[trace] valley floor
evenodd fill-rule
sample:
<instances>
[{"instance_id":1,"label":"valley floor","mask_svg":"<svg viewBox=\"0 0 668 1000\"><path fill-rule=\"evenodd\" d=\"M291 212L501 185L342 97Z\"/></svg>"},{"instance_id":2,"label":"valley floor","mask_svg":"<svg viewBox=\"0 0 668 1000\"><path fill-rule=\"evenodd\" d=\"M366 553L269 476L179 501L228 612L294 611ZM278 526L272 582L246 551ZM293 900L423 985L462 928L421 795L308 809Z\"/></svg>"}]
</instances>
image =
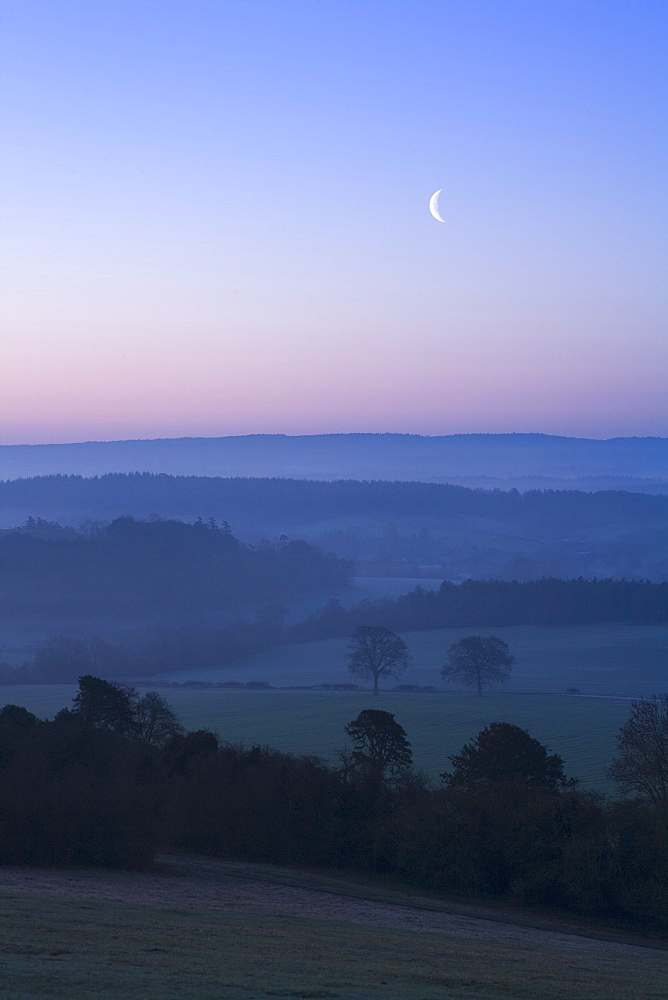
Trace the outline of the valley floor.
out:
<instances>
[{"instance_id":1,"label":"valley floor","mask_svg":"<svg viewBox=\"0 0 668 1000\"><path fill-rule=\"evenodd\" d=\"M213 997L246 1000L268 997L338 998L348 1000L443 1000L449 998L575 1000L660 1000L668 998L668 941L468 903L453 903L347 878L264 865L232 864L204 858L163 856L155 872L141 873L92 870L0 869L0 999L5 1000L133 998L203 1000Z\"/></svg>"}]
</instances>

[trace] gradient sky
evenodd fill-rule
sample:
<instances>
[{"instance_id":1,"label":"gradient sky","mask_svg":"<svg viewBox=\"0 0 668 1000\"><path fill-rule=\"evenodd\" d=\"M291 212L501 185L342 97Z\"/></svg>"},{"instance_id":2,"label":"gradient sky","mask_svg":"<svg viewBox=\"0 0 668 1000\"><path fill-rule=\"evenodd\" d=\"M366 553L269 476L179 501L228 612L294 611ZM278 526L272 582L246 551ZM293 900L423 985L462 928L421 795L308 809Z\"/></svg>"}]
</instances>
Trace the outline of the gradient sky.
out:
<instances>
[{"instance_id":1,"label":"gradient sky","mask_svg":"<svg viewBox=\"0 0 668 1000\"><path fill-rule=\"evenodd\" d=\"M2 442L23 443L270 432L401 431L431 434L525 431L596 437L668 434L667 108L668 7L664 0L382 0L3 0L2 235L3 247ZM442 225L428 213L429 197L441 187Z\"/></svg>"}]
</instances>

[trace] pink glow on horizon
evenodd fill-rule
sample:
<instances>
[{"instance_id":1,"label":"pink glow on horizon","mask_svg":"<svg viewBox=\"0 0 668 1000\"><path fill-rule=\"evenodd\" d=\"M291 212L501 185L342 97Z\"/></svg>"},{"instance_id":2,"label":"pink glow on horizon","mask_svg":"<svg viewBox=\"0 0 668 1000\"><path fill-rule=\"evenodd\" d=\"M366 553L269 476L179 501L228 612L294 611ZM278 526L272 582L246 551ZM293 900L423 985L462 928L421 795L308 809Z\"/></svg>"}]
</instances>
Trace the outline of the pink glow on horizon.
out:
<instances>
[{"instance_id":1,"label":"pink glow on horizon","mask_svg":"<svg viewBox=\"0 0 668 1000\"><path fill-rule=\"evenodd\" d=\"M431 434L479 432L537 432L596 437L667 435L665 370L660 351L633 351L630 341L610 344L607 355L596 341L583 346L554 339L539 343L506 337L500 341L488 337L471 348L465 339L452 337L448 348L440 348L433 338L413 339L413 354L404 345L367 338L364 354L339 341L334 348L284 341L280 349L257 338L246 350L193 340L193 351L181 358L168 351L110 352L108 345L83 344L77 359L69 352L14 366L23 373L3 383L0 404L3 444L261 433L311 434L328 432L385 431Z\"/></svg>"},{"instance_id":2,"label":"pink glow on horizon","mask_svg":"<svg viewBox=\"0 0 668 1000\"><path fill-rule=\"evenodd\" d=\"M665 9L660 5L542 5L510 0L503 4L388 5L378 19L376 5L307 3L166 5L159 20L146 0L120 5L54 0L48 4L12 4L4 17L7 154L0 165L6 268L0 353L0 444L263 433L406 432L414 433L531 432L597 437L668 435L665 117L658 95L665 79ZM445 226L428 213L429 196L440 188Z\"/></svg>"},{"instance_id":3,"label":"pink glow on horizon","mask_svg":"<svg viewBox=\"0 0 668 1000\"><path fill-rule=\"evenodd\" d=\"M262 433L307 434L357 432L398 432L428 434L515 432L539 432L582 437L665 436L663 376L659 368L642 378L640 407L639 386L619 373L602 371L594 379L590 371L570 372L567 380L559 370L538 380L527 377L526 368L510 372L490 368L475 375L462 364L446 375L439 370L408 379L380 364L326 383L320 373L294 372L291 378L265 371L251 380L222 379L211 373L191 372L188 378L175 372L163 373L159 391L148 394L140 372L103 381L42 386L29 413L21 412L18 399L6 394L2 443L34 443Z\"/></svg>"}]
</instances>

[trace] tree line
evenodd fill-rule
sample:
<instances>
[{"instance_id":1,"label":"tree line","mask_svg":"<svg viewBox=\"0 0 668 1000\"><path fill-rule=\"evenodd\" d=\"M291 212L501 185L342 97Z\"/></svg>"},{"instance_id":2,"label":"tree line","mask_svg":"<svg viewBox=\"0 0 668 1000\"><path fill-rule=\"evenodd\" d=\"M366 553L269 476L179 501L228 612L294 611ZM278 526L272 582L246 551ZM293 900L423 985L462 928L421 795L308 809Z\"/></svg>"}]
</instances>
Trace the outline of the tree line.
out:
<instances>
[{"instance_id":1,"label":"tree line","mask_svg":"<svg viewBox=\"0 0 668 1000\"><path fill-rule=\"evenodd\" d=\"M223 627L187 626L150 626L125 633L124 639L113 642L94 636L83 638L55 636L40 644L33 661L17 668L0 663L0 683L74 682L81 673L102 673L105 677L148 676L172 670L197 669L227 664L280 644L350 636L368 632L369 640L381 630L409 632L423 629L492 627L510 625L591 624L613 622L664 623L668 620L668 583L656 584L645 581L613 580L569 580L547 579L522 583L494 580L478 581L470 580L458 585L445 580L437 592L418 588L396 599L367 600L348 610L337 600L329 600L322 609L298 624L285 625L287 609L278 599L260 606L253 617L234 620ZM345 570L334 562L334 573ZM319 559L316 549L307 558Z\"/></svg>"},{"instance_id":2,"label":"tree line","mask_svg":"<svg viewBox=\"0 0 668 1000\"><path fill-rule=\"evenodd\" d=\"M479 489L439 483L353 480L322 481L269 478L231 478L140 473L115 473L91 478L64 475L0 482L0 504L20 518L27 512L77 525L83 516L109 520L127 513L144 518L156 510L186 520L203 511L228 519L238 537L255 540L260 533L276 539L283 533L307 535L328 551L353 560L369 575L415 577L424 573L456 579L473 578L535 579L544 576L630 576L664 581L668 575L668 497L610 489L590 493L577 490L519 490ZM506 542L510 536L519 540L510 551Z\"/></svg>"},{"instance_id":3,"label":"tree line","mask_svg":"<svg viewBox=\"0 0 668 1000\"><path fill-rule=\"evenodd\" d=\"M180 670L196 670L235 662L283 641L285 633L280 620L286 609L281 604L263 606L251 620L240 619L220 628L188 626L172 627L156 625L126 631L121 639L112 641L96 635L83 637L56 635L44 640L37 648L32 661L26 661L20 666L0 661L0 684L35 683L74 683L81 674L95 672L112 679L133 676L149 677L158 673Z\"/></svg>"},{"instance_id":4,"label":"tree line","mask_svg":"<svg viewBox=\"0 0 668 1000\"><path fill-rule=\"evenodd\" d=\"M351 609L346 609L336 600L329 601L321 610L293 628L294 636L306 640L346 636L359 626L381 626L399 631L409 631L457 627L485 627L525 625L589 624L614 622L662 623L668 621L668 583L630 580L588 580L583 578L568 580L550 578L524 582L497 580L467 580L458 584L445 580L436 591L418 587L403 596L365 601Z\"/></svg>"},{"instance_id":5,"label":"tree line","mask_svg":"<svg viewBox=\"0 0 668 1000\"><path fill-rule=\"evenodd\" d=\"M294 594L347 584L351 567L347 561L325 553L304 541L281 538L275 545L266 541L250 546L234 537L227 523L198 519L193 523L157 518L142 521L126 515L106 524L89 524L82 533L30 518L23 529L0 533L0 606L6 611L57 613L111 612L131 616L174 612L199 617L250 601L260 604Z\"/></svg>"},{"instance_id":6,"label":"tree line","mask_svg":"<svg viewBox=\"0 0 668 1000\"><path fill-rule=\"evenodd\" d=\"M90 676L82 676L72 706L46 722L19 706L7 705L0 711L0 864L150 866L158 848L195 851L230 859L319 866L382 876L446 894L556 908L609 922L666 931L668 920L668 699L636 702L622 731L610 772L628 798L612 802L582 790L565 772L563 760L518 726L495 722L445 761L441 784L433 785L412 767L412 749L407 733L391 713L367 708L346 726L347 742L334 766L314 756L293 756L264 747L227 745L209 731L185 732L164 699L154 692L141 697L133 690Z\"/></svg>"},{"instance_id":7,"label":"tree line","mask_svg":"<svg viewBox=\"0 0 668 1000\"><path fill-rule=\"evenodd\" d=\"M563 530L619 522L664 526L668 504L667 496L612 490L591 493L575 490L500 490L421 482L344 479L332 481L280 478L179 476L144 472L140 473L111 473L99 476L51 475L0 482L0 499L6 508L32 510L46 517L46 507L69 519L84 510L92 517L113 518L126 511L144 518L151 510L168 510L180 517L191 517L193 511L224 511L231 523L267 524L310 523L343 516L379 514L386 517L437 517L461 515L536 523L551 523Z\"/></svg>"}]
</instances>

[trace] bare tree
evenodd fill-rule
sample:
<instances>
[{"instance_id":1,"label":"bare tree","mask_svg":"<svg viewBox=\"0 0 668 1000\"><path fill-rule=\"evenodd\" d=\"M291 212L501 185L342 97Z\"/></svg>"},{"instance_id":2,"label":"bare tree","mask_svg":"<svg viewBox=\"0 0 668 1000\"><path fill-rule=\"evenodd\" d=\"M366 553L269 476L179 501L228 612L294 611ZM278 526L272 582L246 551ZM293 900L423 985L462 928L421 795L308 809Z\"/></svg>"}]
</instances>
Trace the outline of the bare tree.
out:
<instances>
[{"instance_id":1,"label":"bare tree","mask_svg":"<svg viewBox=\"0 0 668 1000\"><path fill-rule=\"evenodd\" d=\"M507 644L497 636L468 636L450 646L446 665L441 669L441 677L450 680L461 680L468 686L475 686L480 697L483 687L491 683L502 683L509 679L514 659Z\"/></svg>"},{"instance_id":2,"label":"bare tree","mask_svg":"<svg viewBox=\"0 0 668 1000\"><path fill-rule=\"evenodd\" d=\"M373 678L374 686L374 694L378 696L378 683L380 678L390 676L399 677L409 665L410 659L406 644L403 639L391 630L382 626L359 626L354 633L346 653L349 671L359 676Z\"/></svg>"},{"instance_id":3,"label":"bare tree","mask_svg":"<svg viewBox=\"0 0 668 1000\"><path fill-rule=\"evenodd\" d=\"M184 729L175 713L164 698L155 691L149 691L141 698L137 700L134 711L137 731L137 738L142 742L155 746L164 747L175 737L184 733Z\"/></svg>"},{"instance_id":4,"label":"bare tree","mask_svg":"<svg viewBox=\"0 0 668 1000\"><path fill-rule=\"evenodd\" d=\"M618 754L607 772L626 794L634 794L661 809L668 809L668 694L661 698L650 700L641 699L632 703L630 716L618 734Z\"/></svg>"}]
</instances>

